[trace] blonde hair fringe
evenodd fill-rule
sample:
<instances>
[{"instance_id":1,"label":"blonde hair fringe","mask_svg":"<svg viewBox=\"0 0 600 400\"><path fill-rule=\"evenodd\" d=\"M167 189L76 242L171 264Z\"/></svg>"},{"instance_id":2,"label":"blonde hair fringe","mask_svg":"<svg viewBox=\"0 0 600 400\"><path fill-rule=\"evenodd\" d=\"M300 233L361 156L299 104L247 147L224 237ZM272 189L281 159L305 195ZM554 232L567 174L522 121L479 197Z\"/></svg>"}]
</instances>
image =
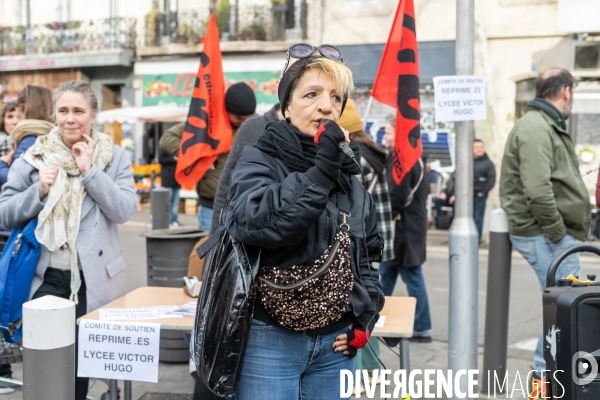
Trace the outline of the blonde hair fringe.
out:
<instances>
[{"instance_id":1,"label":"blonde hair fringe","mask_svg":"<svg viewBox=\"0 0 600 400\"><path fill-rule=\"evenodd\" d=\"M310 59L305 68L307 69L319 69L330 75L334 81L343 98L347 99L355 89L352 73L348 67L338 61L337 61L322 57L316 57Z\"/></svg>"}]
</instances>

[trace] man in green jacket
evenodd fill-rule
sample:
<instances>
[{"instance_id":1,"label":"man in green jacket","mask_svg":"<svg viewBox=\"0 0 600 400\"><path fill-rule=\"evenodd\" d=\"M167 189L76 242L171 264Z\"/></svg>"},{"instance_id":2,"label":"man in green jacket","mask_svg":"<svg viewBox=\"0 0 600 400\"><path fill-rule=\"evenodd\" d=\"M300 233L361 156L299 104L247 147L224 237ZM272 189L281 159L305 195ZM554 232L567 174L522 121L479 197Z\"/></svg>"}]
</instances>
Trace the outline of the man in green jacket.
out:
<instances>
[{"instance_id":1,"label":"man in green jacket","mask_svg":"<svg viewBox=\"0 0 600 400\"><path fill-rule=\"evenodd\" d=\"M196 188L199 196L198 218L199 228L210 230L212 221L213 205L217 188L227 160L229 152L219 155L212 167L207 171L198 183ZM238 82L227 89L225 97L225 105L232 128L232 132L234 137L238 129L244 122L255 114L256 106L256 100L254 92L245 82ZM160 148L167 153L175 157L179 154L180 145L182 134L185 128L185 121L172 127L163 134L159 143Z\"/></svg>"},{"instance_id":2,"label":"man in green jacket","mask_svg":"<svg viewBox=\"0 0 600 400\"><path fill-rule=\"evenodd\" d=\"M501 205L508 214L510 239L514 248L523 256L536 272L542 292L545 288L548 269L552 259L577 240L586 241L591 219L590 198L580 174L578 161L573 142L566 130L565 120L570 116L573 100L574 81L570 73L563 69L551 69L536 80L536 98L528 104L529 110L515 125L507 140L501 169L500 192ZM579 275L582 267L576 254L563 261L558 271L559 278L570 274ZM539 378L546 365L543 354L543 337L541 334L534 356L534 379Z\"/></svg>"}]
</instances>

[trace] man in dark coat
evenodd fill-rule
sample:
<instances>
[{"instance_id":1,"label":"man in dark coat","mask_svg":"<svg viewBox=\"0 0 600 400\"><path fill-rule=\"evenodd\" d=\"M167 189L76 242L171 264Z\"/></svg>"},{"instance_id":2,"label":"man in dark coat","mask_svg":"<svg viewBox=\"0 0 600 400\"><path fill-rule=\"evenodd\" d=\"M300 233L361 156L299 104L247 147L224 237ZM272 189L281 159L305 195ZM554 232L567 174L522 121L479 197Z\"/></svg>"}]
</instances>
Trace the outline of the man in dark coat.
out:
<instances>
[{"instance_id":1,"label":"man in dark coat","mask_svg":"<svg viewBox=\"0 0 600 400\"><path fill-rule=\"evenodd\" d=\"M170 226L175 227L179 227L178 214L180 187L175 178L177 159L163 150L159 148L159 162L161 166L161 186L162 186L170 190L170 200L171 204L170 211Z\"/></svg>"},{"instance_id":2,"label":"man in dark coat","mask_svg":"<svg viewBox=\"0 0 600 400\"><path fill-rule=\"evenodd\" d=\"M249 119L241 126L235 138L227 160L221 175L214 200L211 230L211 235L219 227L220 215L229 191L230 177L236 165L243 150L257 143L258 139L265 130L266 125L270 122L274 122L284 119L279 110L280 106L277 104L263 115Z\"/></svg>"},{"instance_id":3,"label":"man in dark coat","mask_svg":"<svg viewBox=\"0 0 600 400\"><path fill-rule=\"evenodd\" d=\"M477 227L479 235L479 240L481 240L486 204L489 192L495 186L496 178L496 173L494 165L486 153L483 141L476 139L473 144L474 162L474 201L473 206L475 223Z\"/></svg>"},{"instance_id":4,"label":"man in dark coat","mask_svg":"<svg viewBox=\"0 0 600 400\"><path fill-rule=\"evenodd\" d=\"M484 142L476 138L473 143L474 165L474 188L473 217L478 230L479 240L481 240L486 204L489 192L495 186L496 178L495 166L485 152ZM454 193L455 188L454 173L440 197L435 200L436 214L440 218L443 214L442 207L447 206L454 207L455 194Z\"/></svg>"},{"instance_id":5,"label":"man in dark coat","mask_svg":"<svg viewBox=\"0 0 600 400\"><path fill-rule=\"evenodd\" d=\"M430 342L432 331L429 303L422 266L426 259L426 244L427 216L426 203L429 192L429 178L423 160L419 160L404 178L400 185L397 185L392 176L392 164L390 155L388 162L388 181L392 211L395 222L395 232L394 245L395 259L380 264L380 273L383 292L386 296L391 296L395 286L398 274L402 277L410 296L415 297L417 301L414 322L413 341ZM387 146L393 148L393 144L385 142Z\"/></svg>"},{"instance_id":6,"label":"man in dark coat","mask_svg":"<svg viewBox=\"0 0 600 400\"><path fill-rule=\"evenodd\" d=\"M206 171L201 180L197 183L196 188L199 198L198 217L198 224L200 229L210 229L214 210L214 201L218 184L228 157L230 153L224 153L219 155L210 169ZM232 135L234 139L240 127L249 119L255 115L256 105L256 98L253 90L249 85L244 82L238 82L227 89L225 96L225 106L232 129ZM182 136L185 128L186 122L181 122L168 129L162 136L159 143L160 148L170 155L178 156Z\"/></svg>"}]
</instances>

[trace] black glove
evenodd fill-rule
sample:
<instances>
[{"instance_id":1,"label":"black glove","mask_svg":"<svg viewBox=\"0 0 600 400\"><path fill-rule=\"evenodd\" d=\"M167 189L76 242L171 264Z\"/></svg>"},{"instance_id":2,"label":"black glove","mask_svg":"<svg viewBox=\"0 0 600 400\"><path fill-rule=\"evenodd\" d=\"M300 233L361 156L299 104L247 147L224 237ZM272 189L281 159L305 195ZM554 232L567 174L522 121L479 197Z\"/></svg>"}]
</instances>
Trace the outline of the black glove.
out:
<instances>
[{"instance_id":1,"label":"black glove","mask_svg":"<svg viewBox=\"0 0 600 400\"><path fill-rule=\"evenodd\" d=\"M345 156L338 148L340 142L345 141L345 135L341 128L333 120L323 119L319 125L319 128L314 138L314 140L317 145L317 150L315 160L315 166L319 172L314 171L310 174L319 185L325 187L330 187L332 183L339 178L341 165Z\"/></svg>"},{"instance_id":2,"label":"black glove","mask_svg":"<svg viewBox=\"0 0 600 400\"><path fill-rule=\"evenodd\" d=\"M319 124L318 132L315 135L314 140L317 145L317 155L321 154L325 156L329 156L331 160L339 159L340 165L345 155L339 151L339 144L345 141L345 135L339 125L333 121L328 119L323 119ZM333 157L335 152L339 157Z\"/></svg>"}]
</instances>

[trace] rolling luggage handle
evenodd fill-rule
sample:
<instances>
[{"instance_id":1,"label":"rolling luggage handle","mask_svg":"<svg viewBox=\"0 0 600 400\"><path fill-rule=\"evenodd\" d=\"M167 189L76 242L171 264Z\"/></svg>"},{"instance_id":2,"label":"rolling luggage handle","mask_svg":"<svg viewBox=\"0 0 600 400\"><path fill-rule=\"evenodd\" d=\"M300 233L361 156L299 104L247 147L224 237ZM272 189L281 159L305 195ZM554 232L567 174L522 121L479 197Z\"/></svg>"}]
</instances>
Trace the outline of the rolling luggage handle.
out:
<instances>
[{"instance_id":1,"label":"rolling luggage handle","mask_svg":"<svg viewBox=\"0 0 600 400\"><path fill-rule=\"evenodd\" d=\"M556 286L556 273L559 266L567 257L573 254L581 252L588 252L593 253L600 256L600 247L594 245L588 244L575 244L565 250L554 259L551 264L547 273L546 288Z\"/></svg>"}]
</instances>

